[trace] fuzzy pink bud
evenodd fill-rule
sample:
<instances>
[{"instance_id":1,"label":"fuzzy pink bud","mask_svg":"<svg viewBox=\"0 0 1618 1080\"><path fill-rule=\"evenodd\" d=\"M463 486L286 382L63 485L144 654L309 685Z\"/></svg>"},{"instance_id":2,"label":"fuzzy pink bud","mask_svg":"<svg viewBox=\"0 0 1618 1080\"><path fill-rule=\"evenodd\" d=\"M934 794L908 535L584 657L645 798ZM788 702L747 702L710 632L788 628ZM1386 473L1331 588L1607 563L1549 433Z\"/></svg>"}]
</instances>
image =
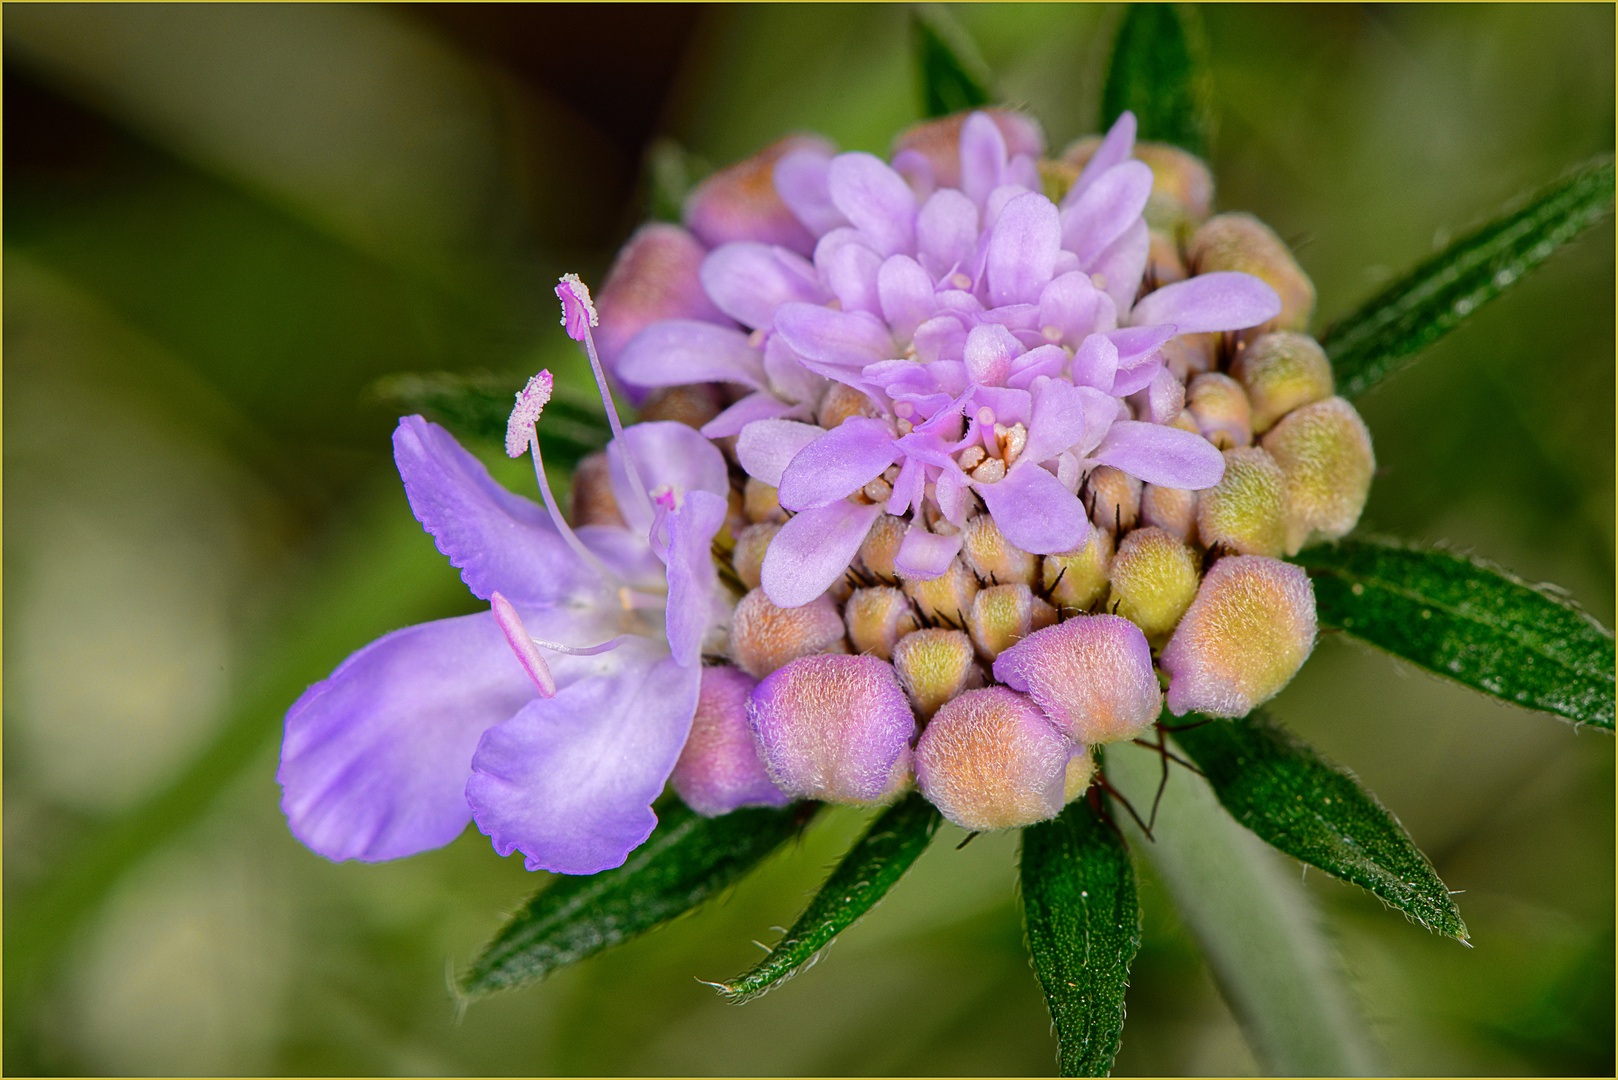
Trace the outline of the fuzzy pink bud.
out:
<instances>
[{"instance_id":1,"label":"fuzzy pink bud","mask_svg":"<svg viewBox=\"0 0 1618 1080\"><path fill-rule=\"evenodd\" d=\"M1035 633L1000 655L993 666L996 679L1031 695L1059 730L1075 741L1090 745L1134 738L1153 723L1161 708L1161 694L1153 671L1150 651L1143 632L1127 619L1112 615L1077 616Z\"/></svg>"},{"instance_id":2,"label":"fuzzy pink bud","mask_svg":"<svg viewBox=\"0 0 1618 1080\"><path fill-rule=\"evenodd\" d=\"M690 807L702 816L715 817L748 805L784 806L791 800L773 784L760 759L747 721L746 706L756 681L736 668L722 666L702 668L699 697L691 731L669 781L679 796Z\"/></svg>"}]
</instances>

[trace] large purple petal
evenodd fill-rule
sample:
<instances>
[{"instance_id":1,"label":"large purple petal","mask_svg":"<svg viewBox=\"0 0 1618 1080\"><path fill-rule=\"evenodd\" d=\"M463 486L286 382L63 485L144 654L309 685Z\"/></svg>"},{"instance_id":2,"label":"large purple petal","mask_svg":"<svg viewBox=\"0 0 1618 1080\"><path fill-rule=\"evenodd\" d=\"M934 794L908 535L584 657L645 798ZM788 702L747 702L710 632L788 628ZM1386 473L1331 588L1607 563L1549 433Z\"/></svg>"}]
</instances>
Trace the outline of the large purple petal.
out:
<instances>
[{"instance_id":1,"label":"large purple petal","mask_svg":"<svg viewBox=\"0 0 1618 1080\"><path fill-rule=\"evenodd\" d=\"M1007 542L1032 554L1063 553L1077 548L1088 537L1089 523L1082 505L1074 494L1066 489L1057 478L1031 461L1020 461L998 483L974 485Z\"/></svg>"},{"instance_id":2,"label":"large purple petal","mask_svg":"<svg viewBox=\"0 0 1618 1080\"><path fill-rule=\"evenodd\" d=\"M1126 229L1122 235L1106 248L1089 268L1092 273L1100 274L1104 282L1103 291L1111 298L1116 312L1128 311L1138 291L1149 258L1150 240L1149 229L1144 219L1138 219ZM1136 322L1162 322L1157 319L1137 319Z\"/></svg>"},{"instance_id":3,"label":"large purple petal","mask_svg":"<svg viewBox=\"0 0 1618 1080\"><path fill-rule=\"evenodd\" d=\"M1060 332L1060 343L1076 349L1088 334L1103 330L1105 295L1097 289L1086 273L1071 271L1058 276L1042 289L1039 301L1038 323L1041 329L1053 327Z\"/></svg>"},{"instance_id":4,"label":"large purple petal","mask_svg":"<svg viewBox=\"0 0 1618 1080\"><path fill-rule=\"evenodd\" d=\"M1245 329L1265 322L1279 314L1282 302L1274 289L1259 278L1236 271L1221 271L1204 274L1164 286L1142 298L1132 313L1130 321L1135 324L1170 323L1182 334Z\"/></svg>"},{"instance_id":5,"label":"large purple petal","mask_svg":"<svg viewBox=\"0 0 1618 1080\"><path fill-rule=\"evenodd\" d=\"M1029 192L1011 199L1000 214L989 242L986 269L989 298L994 305L1037 303L1044 288L1051 280L1057 252L1062 247L1062 231L1056 207L1042 195Z\"/></svg>"},{"instance_id":6,"label":"large purple petal","mask_svg":"<svg viewBox=\"0 0 1618 1080\"><path fill-rule=\"evenodd\" d=\"M936 307L933 284L927 273L916 260L906 255L893 255L882 264L877 277L880 312L899 342L909 342L918 326L931 317Z\"/></svg>"},{"instance_id":7,"label":"large purple petal","mask_svg":"<svg viewBox=\"0 0 1618 1080\"><path fill-rule=\"evenodd\" d=\"M581 561L560 537L542 507L499 486L480 462L462 448L446 430L417 416L402 417L393 437L395 458L413 513L453 565L462 570L462 578L474 595L486 599L498 590L519 607L553 604L572 594L598 587L597 573Z\"/></svg>"},{"instance_id":8,"label":"large purple petal","mask_svg":"<svg viewBox=\"0 0 1618 1080\"><path fill-rule=\"evenodd\" d=\"M1082 263L1088 265L1135 221L1140 220L1153 186L1153 176L1150 168L1142 162L1126 161L1108 170L1061 214L1062 246L1076 253Z\"/></svg>"},{"instance_id":9,"label":"large purple petal","mask_svg":"<svg viewBox=\"0 0 1618 1080\"><path fill-rule=\"evenodd\" d=\"M917 210L915 196L902 177L887 164L871 154L851 151L832 159L828 178L831 200L836 207L884 256L899 253L913 253L915 249L915 221Z\"/></svg>"},{"instance_id":10,"label":"large purple petal","mask_svg":"<svg viewBox=\"0 0 1618 1080\"><path fill-rule=\"evenodd\" d=\"M986 113L973 112L962 125L959 145L961 189L977 206L982 206L989 195L1002 181L1007 158L1007 145L1000 129Z\"/></svg>"},{"instance_id":11,"label":"large purple petal","mask_svg":"<svg viewBox=\"0 0 1618 1080\"><path fill-rule=\"evenodd\" d=\"M846 312L806 303L789 303L777 308L775 326L787 345L806 360L829 364L857 367L895 357L895 351L891 336L881 320L864 311Z\"/></svg>"},{"instance_id":12,"label":"large purple petal","mask_svg":"<svg viewBox=\"0 0 1618 1080\"><path fill-rule=\"evenodd\" d=\"M723 616L724 608L719 596L720 588L712 554L712 540L726 520L728 505L726 498L708 491L698 490L686 494L679 508L669 515L668 522L670 544L667 571L668 592L665 619L665 631L674 660L682 666L690 667L698 662L701 644L710 626Z\"/></svg>"},{"instance_id":13,"label":"large purple petal","mask_svg":"<svg viewBox=\"0 0 1618 1080\"><path fill-rule=\"evenodd\" d=\"M1119 421L1112 424L1106 437L1090 456L1101 464L1111 465L1145 482L1159 486L1195 490L1214 487L1224 475L1224 458L1218 449L1199 435L1176 428L1139 421Z\"/></svg>"},{"instance_id":14,"label":"large purple petal","mask_svg":"<svg viewBox=\"0 0 1618 1080\"><path fill-rule=\"evenodd\" d=\"M958 189L947 188L936 192L924 203L917 217L916 232L920 263L936 280L947 273L967 267L974 256L979 235L979 208Z\"/></svg>"},{"instance_id":15,"label":"large purple petal","mask_svg":"<svg viewBox=\"0 0 1618 1080\"><path fill-rule=\"evenodd\" d=\"M773 173L773 184L780 198L813 236L818 238L833 229L848 225L848 221L832 204L828 183L829 169L833 155L828 151L818 148L807 148L787 153L776 163Z\"/></svg>"},{"instance_id":16,"label":"large purple petal","mask_svg":"<svg viewBox=\"0 0 1618 1080\"><path fill-rule=\"evenodd\" d=\"M815 425L788 420L762 420L748 425L739 435L736 449L738 461L749 476L775 488L780 486L785 468L802 449L825 434L824 430Z\"/></svg>"},{"instance_id":17,"label":"large purple petal","mask_svg":"<svg viewBox=\"0 0 1618 1080\"><path fill-rule=\"evenodd\" d=\"M884 258L867 244L863 234L851 228L836 229L822 237L815 250L815 268L837 299L842 311L865 311L874 315L881 312L876 278Z\"/></svg>"},{"instance_id":18,"label":"large purple petal","mask_svg":"<svg viewBox=\"0 0 1618 1080\"><path fill-rule=\"evenodd\" d=\"M940 577L948 570L964 541L963 535L959 533L947 536L929 532L913 524L906 532L894 560L895 568L907 578L915 580L931 580Z\"/></svg>"},{"instance_id":19,"label":"large purple petal","mask_svg":"<svg viewBox=\"0 0 1618 1080\"><path fill-rule=\"evenodd\" d=\"M650 494L666 485L681 494L702 490L725 497L730 491L728 468L721 452L695 429L676 421L656 421L637 424L624 429L623 442L627 443L641 478ZM635 497L622 461L619 439L608 445L609 476L618 508L633 531L644 536L653 523L645 514L641 500Z\"/></svg>"},{"instance_id":20,"label":"large purple petal","mask_svg":"<svg viewBox=\"0 0 1618 1080\"><path fill-rule=\"evenodd\" d=\"M796 514L785 523L770 543L761 568L761 586L771 602L782 608L800 607L817 599L843 575L883 508L879 505L860 504L845 500Z\"/></svg>"},{"instance_id":21,"label":"large purple petal","mask_svg":"<svg viewBox=\"0 0 1618 1080\"><path fill-rule=\"evenodd\" d=\"M760 351L749 342L748 335L736 329L693 320L671 319L652 324L630 341L618 358L617 371L623 379L641 386L652 387L715 381L736 382L758 390L766 388Z\"/></svg>"},{"instance_id":22,"label":"large purple petal","mask_svg":"<svg viewBox=\"0 0 1618 1080\"><path fill-rule=\"evenodd\" d=\"M811 406L819 401L826 387L825 379L806 368L801 357L796 354L779 334L773 333L767 337L764 350L764 369L773 389L786 400Z\"/></svg>"},{"instance_id":23,"label":"large purple petal","mask_svg":"<svg viewBox=\"0 0 1618 1080\"><path fill-rule=\"evenodd\" d=\"M885 421L855 415L803 448L792 460L783 473L778 496L782 507L795 511L814 509L845 498L877 477L895 460L898 451L894 444L894 435Z\"/></svg>"},{"instance_id":24,"label":"large purple petal","mask_svg":"<svg viewBox=\"0 0 1618 1080\"><path fill-rule=\"evenodd\" d=\"M1109 392L1116 377L1118 362L1118 351L1112 341L1104 334L1090 334L1083 339L1076 352L1070 369L1073 382L1078 385L1086 386Z\"/></svg>"},{"instance_id":25,"label":"large purple petal","mask_svg":"<svg viewBox=\"0 0 1618 1080\"><path fill-rule=\"evenodd\" d=\"M768 329L778 304L791 301L822 303L829 298L817 280L814 268L808 261L790 251L755 242L736 242L719 247L707 255L700 268L700 276L705 292L723 312L748 327Z\"/></svg>"},{"instance_id":26,"label":"large purple petal","mask_svg":"<svg viewBox=\"0 0 1618 1080\"><path fill-rule=\"evenodd\" d=\"M657 822L650 805L661 793L688 734L696 706L701 667L682 667L650 640L636 639L596 657L596 672L560 690L555 698L534 700L514 716L486 731L472 759L472 775L465 788L473 817L503 857L521 849L528 869L587 875L621 865L630 851L646 840Z\"/></svg>"},{"instance_id":27,"label":"large purple petal","mask_svg":"<svg viewBox=\"0 0 1618 1080\"><path fill-rule=\"evenodd\" d=\"M1023 352L1022 346L1003 325L985 323L973 328L967 336L964 353L964 360L967 372L972 382L985 386L999 386L1010 371L1014 358Z\"/></svg>"},{"instance_id":28,"label":"large purple petal","mask_svg":"<svg viewBox=\"0 0 1618 1080\"><path fill-rule=\"evenodd\" d=\"M1039 385L1034 393L1026 443L1021 456L1035 465L1055 456L1082 440L1086 432L1087 421L1085 405L1086 397L1080 388L1063 380L1052 379Z\"/></svg>"},{"instance_id":29,"label":"large purple petal","mask_svg":"<svg viewBox=\"0 0 1618 1080\"><path fill-rule=\"evenodd\" d=\"M760 391L748 395L735 402L699 429L702 435L709 439L719 439L739 434L748 424L760 420L780 418L801 408L778 398L768 392Z\"/></svg>"},{"instance_id":30,"label":"large purple petal","mask_svg":"<svg viewBox=\"0 0 1618 1080\"><path fill-rule=\"evenodd\" d=\"M1118 118L1063 199L1064 208L1076 202L1104 174L1117 165L1130 159L1133 152L1137 128L1136 118L1132 112L1126 110Z\"/></svg>"}]
</instances>

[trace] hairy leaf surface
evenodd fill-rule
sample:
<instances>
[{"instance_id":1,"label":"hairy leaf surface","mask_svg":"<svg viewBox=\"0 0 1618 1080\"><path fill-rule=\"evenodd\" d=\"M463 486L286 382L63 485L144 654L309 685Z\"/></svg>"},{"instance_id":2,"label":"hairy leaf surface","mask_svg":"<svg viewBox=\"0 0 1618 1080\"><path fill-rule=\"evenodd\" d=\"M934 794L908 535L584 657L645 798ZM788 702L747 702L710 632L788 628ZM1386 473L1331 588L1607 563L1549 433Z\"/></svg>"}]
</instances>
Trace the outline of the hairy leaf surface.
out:
<instances>
[{"instance_id":1,"label":"hairy leaf surface","mask_svg":"<svg viewBox=\"0 0 1618 1080\"><path fill-rule=\"evenodd\" d=\"M1170 143L1199 156L1207 156L1212 129L1211 86L1196 10L1180 4L1136 3L1129 6L1117 33L1102 93L1102 126L1105 131L1125 110L1132 110L1138 120L1138 139Z\"/></svg>"},{"instance_id":2,"label":"hairy leaf surface","mask_svg":"<svg viewBox=\"0 0 1618 1080\"><path fill-rule=\"evenodd\" d=\"M949 14L935 6L911 8L912 40L921 86L923 113L927 118L939 117L989 104L992 99L989 72L970 39Z\"/></svg>"}]
</instances>

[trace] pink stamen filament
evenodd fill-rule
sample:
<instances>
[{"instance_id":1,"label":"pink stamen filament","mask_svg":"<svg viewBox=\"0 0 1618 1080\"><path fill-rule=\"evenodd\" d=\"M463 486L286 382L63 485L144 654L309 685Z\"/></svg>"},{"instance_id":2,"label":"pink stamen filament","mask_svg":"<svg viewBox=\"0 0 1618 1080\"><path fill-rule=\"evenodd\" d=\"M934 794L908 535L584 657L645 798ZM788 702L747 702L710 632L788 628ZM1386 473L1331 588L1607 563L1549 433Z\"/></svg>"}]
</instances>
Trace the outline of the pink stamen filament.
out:
<instances>
[{"instance_id":1,"label":"pink stamen filament","mask_svg":"<svg viewBox=\"0 0 1618 1080\"><path fill-rule=\"evenodd\" d=\"M536 477L547 511L562 538L578 556L605 578L614 582L622 582L622 578L608 567L599 557L585 546L567 522L559 507L549 484L543 464L536 427L531 433L529 444Z\"/></svg>"},{"instance_id":2,"label":"pink stamen filament","mask_svg":"<svg viewBox=\"0 0 1618 1080\"><path fill-rule=\"evenodd\" d=\"M636 463L627 443L623 438L623 427L611 394L587 321L583 328L583 339L610 426L621 450L621 455L630 484L647 518L655 517Z\"/></svg>"}]
</instances>

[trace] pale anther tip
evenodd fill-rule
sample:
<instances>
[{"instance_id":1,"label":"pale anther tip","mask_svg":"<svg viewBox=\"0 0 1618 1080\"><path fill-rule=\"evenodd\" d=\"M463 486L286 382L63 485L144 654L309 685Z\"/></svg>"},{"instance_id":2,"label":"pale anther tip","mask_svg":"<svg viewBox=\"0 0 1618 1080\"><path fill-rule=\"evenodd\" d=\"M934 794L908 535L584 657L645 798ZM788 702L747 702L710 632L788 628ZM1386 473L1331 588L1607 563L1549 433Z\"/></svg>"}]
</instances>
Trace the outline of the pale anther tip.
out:
<instances>
[{"instance_id":1,"label":"pale anther tip","mask_svg":"<svg viewBox=\"0 0 1618 1080\"><path fill-rule=\"evenodd\" d=\"M547 370L542 370L528 381L523 390L516 394L516 402L509 419L505 445L506 453L513 458L520 457L528 448L535 424L552 395L553 378Z\"/></svg>"},{"instance_id":2,"label":"pale anther tip","mask_svg":"<svg viewBox=\"0 0 1618 1080\"><path fill-rule=\"evenodd\" d=\"M584 341L588 328L598 325L598 316L587 287L577 274L570 273L562 276L555 291L563 306L563 317L561 321L571 339L577 341Z\"/></svg>"}]
</instances>

